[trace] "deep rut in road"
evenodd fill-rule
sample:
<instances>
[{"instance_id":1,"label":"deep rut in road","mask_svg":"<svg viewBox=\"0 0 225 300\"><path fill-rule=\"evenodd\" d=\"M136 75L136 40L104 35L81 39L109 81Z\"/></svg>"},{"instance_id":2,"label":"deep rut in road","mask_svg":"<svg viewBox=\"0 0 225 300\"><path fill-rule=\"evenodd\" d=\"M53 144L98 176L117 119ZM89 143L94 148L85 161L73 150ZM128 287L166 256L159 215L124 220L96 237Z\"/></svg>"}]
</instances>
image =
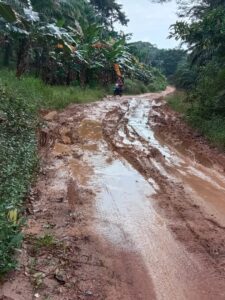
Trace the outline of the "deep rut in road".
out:
<instances>
[{"instance_id":1,"label":"deep rut in road","mask_svg":"<svg viewBox=\"0 0 225 300\"><path fill-rule=\"evenodd\" d=\"M174 300L191 299L225 299L225 155L207 145L206 141L184 124L180 117L169 109L164 101L163 97L174 90L169 87L165 92L118 99L108 98L101 102L85 105L73 105L61 113L51 112L44 117L48 123L48 139L55 142L50 145L41 145L42 169L36 187L32 190L28 206L29 214L28 227L24 230L26 237L21 257L21 268L13 275L13 281L7 281L2 288L2 294L16 300L29 300L34 298L59 300L74 299L146 300L159 299ZM54 244L34 248L34 242L47 235L54 237Z\"/></svg>"}]
</instances>

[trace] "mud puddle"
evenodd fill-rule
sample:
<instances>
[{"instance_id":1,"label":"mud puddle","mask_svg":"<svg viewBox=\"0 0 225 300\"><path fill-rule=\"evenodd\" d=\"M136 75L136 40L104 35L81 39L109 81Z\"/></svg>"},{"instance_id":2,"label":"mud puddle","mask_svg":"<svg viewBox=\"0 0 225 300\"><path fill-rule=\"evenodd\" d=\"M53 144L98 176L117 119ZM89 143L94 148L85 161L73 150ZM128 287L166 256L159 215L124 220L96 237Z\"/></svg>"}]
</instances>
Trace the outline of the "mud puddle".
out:
<instances>
[{"instance_id":1,"label":"mud puddle","mask_svg":"<svg viewBox=\"0 0 225 300\"><path fill-rule=\"evenodd\" d=\"M126 164L122 163L104 167L101 184L105 188L100 197L100 213L110 221L110 226L106 224L103 231L107 231L115 244L126 245L124 235L129 240L134 250L142 254L148 270L152 277L158 299L210 299L214 297L219 300L224 298L224 290L219 292L215 273L206 275L209 266L203 263L204 251L211 256L220 256L223 262L224 250L224 231L220 224L224 224L224 205L225 177L214 169L199 163L181 152L174 145L172 140L166 143L160 135L155 130L156 123L149 119L149 115L158 115L158 111L154 108L164 104L153 97L149 100L138 98L133 98L126 107L120 106L117 111L108 112L103 125L106 139L116 152L126 158L134 168L140 172L130 171ZM188 250L176 241L168 228L172 228L176 238L188 245ZM159 216L155 208L159 204L168 219ZM194 252L200 251L202 257L196 260L196 256L192 256L190 250ZM121 170L115 173L119 164ZM110 174L115 174L112 179ZM210 220L211 215L215 218ZM123 174L121 178L118 174Z\"/></svg>"},{"instance_id":2,"label":"mud puddle","mask_svg":"<svg viewBox=\"0 0 225 300\"><path fill-rule=\"evenodd\" d=\"M140 152L147 154L150 148L154 149L156 160L151 153L150 161L157 168L160 173L165 175L165 176L182 183L188 191L196 197L210 214L214 214L219 221L225 225L225 176L219 172L207 161L204 163L200 163L197 155L193 152L188 153L188 148L184 149L182 146L182 142L177 141L164 136L158 131L155 130L155 124L152 118L160 113L155 110L155 107L161 106L159 102L158 104L154 101L147 101L144 99L132 99L129 104L129 107L124 116L125 126L123 121L117 132L118 136L114 136L115 142L118 147L123 147L123 145L127 145L133 148Z\"/></svg>"},{"instance_id":3,"label":"mud puddle","mask_svg":"<svg viewBox=\"0 0 225 300\"><path fill-rule=\"evenodd\" d=\"M163 97L174 90L169 87L166 92L135 97L126 96L119 100L111 99L86 105L74 105L60 113L55 112L48 114L48 124L55 138L55 143L47 147L48 153L43 158L40 176L29 200L28 224L24 231L26 237L22 253L23 259L20 266L13 276L0 291L0 295L15 300L49 299L58 300L156 300L216 300L225 299L225 230L224 226L225 200L225 177L220 161L221 156L210 158L214 152L201 143L200 153L196 145L189 148L188 143L193 143L184 135L178 136L167 129L168 120L175 120L170 111L166 109ZM44 237L52 237L46 246L46 239L37 252L34 241L42 242ZM203 153L206 148L208 154Z\"/></svg>"},{"instance_id":4,"label":"mud puddle","mask_svg":"<svg viewBox=\"0 0 225 300\"><path fill-rule=\"evenodd\" d=\"M195 155L195 153L191 152L187 153L188 149L183 149L172 140L170 142L163 140L163 137L158 133L159 140L161 141L161 146L167 149L170 154L170 158L175 157L177 159L169 159L169 166L170 170L177 180L182 182L184 186L191 195L195 195L195 198L198 198L197 202L200 202L202 207L210 214L214 216L219 222L225 226L225 175L217 170L212 164L208 161L201 163Z\"/></svg>"},{"instance_id":5,"label":"mud puddle","mask_svg":"<svg viewBox=\"0 0 225 300\"><path fill-rule=\"evenodd\" d=\"M203 291L206 284L201 267L197 261L178 243L174 239L170 232L164 219L157 214L151 203L151 198L155 192L153 186L146 181L139 173L124 161L115 160L109 165L100 162L100 158L98 158L99 164L95 164L96 174L98 178L97 185L101 190L97 195L97 204L96 225L98 232L112 244L112 248L116 247L124 250L124 257L128 253L138 254L144 262L147 272L145 276L149 276L153 284L156 299L199 299L203 296L209 296L209 290ZM138 269L138 262L134 265ZM139 299L149 299L151 298L145 297Z\"/></svg>"},{"instance_id":6,"label":"mud puddle","mask_svg":"<svg viewBox=\"0 0 225 300\"><path fill-rule=\"evenodd\" d=\"M155 295L153 299L209 299L215 295L214 286L212 289L207 285L211 280L210 276L205 277L204 273L207 272L207 268L200 263L196 258L186 250L184 246L175 240L170 230L166 221L156 210L152 204L154 197L160 189L156 181L152 178L145 178L130 164L115 152L110 150L102 137L98 139L98 151L94 152L90 151L91 155L86 156L87 161L93 166L94 172L91 184L96 192L96 209L94 226L101 237L111 243L111 248L110 252L113 253L113 249L122 249L124 257L129 254L133 253L141 258L140 265L136 260L134 264L136 269L141 268L142 261L146 269L146 275L153 286ZM163 156L169 160L172 156L176 156L166 147L162 146L148 126L148 116L149 108L148 104L133 99L130 106L132 109L126 112L124 119L128 130L124 130L124 122L117 127L120 147L121 145L121 138L123 144L140 152L147 152L149 142L163 151ZM149 296L142 296L134 299L150 299ZM146 143L142 141L145 139Z\"/></svg>"}]
</instances>

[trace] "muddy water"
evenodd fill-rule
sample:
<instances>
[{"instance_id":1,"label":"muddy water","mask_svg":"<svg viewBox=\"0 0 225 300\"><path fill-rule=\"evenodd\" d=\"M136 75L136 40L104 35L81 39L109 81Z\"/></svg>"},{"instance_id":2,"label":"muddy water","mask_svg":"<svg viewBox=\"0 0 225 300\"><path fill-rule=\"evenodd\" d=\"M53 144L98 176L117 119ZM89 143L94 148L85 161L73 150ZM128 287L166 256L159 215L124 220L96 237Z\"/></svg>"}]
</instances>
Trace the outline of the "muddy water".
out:
<instances>
[{"instance_id":1,"label":"muddy water","mask_svg":"<svg viewBox=\"0 0 225 300\"><path fill-rule=\"evenodd\" d=\"M111 165L103 164L99 164L95 174L98 175L98 186L102 188L97 197L97 227L100 233L106 238L115 246L141 255L146 267L153 282L157 299L197 299L196 296L202 294L202 284L204 284L204 278L199 278L201 272L201 268L195 259L191 257L181 245L175 241L168 229L164 219L159 216L151 205L151 198L155 192L153 186L146 181L140 174L124 161L114 160Z\"/></svg>"},{"instance_id":2,"label":"muddy water","mask_svg":"<svg viewBox=\"0 0 225 300\"><path fill-rule=\"evenodd\" d=\"M86 143L85 147L87 151L85 159L93 166L94 172L92 179L92 185L97 193L96 204L95 225L99 234L113 246L124 251L136 253L143 259L148 275L153 283L157 299L214 299L214 289L209 286L210 276L205 278L206 269L201 264L184 246L176 240L168 228L166 220L158 214L153 206L154 197L159 191L159 187L152 177L145 178L137 171L122 157L110 150L101 133L100 123L95 120L88 119L83 121L80 127L80 135ZM117 127L117 131L112 138L118 148L128 147L135 148L140 155L147 153L150 148L156 149L160 159L150 158L152 164L165 176L175 181L182 181L192 193L196 193L201 200L207 203L211 201L215 194L223 196L223 182L219 174L215 174L206 167L188 159L172 145L164 141L162 137L158 137L154 132L154 124L148 125L149 110L153 110L156 102L143 99L131 99L125 111L123 119ZM199 192L199 185L204 187L212 188L214 193L207 192L207 188ZM215 211L219 207L212 200ZM217 299L223 299L218 295ZM147 297L139 299L151 299Z\"/></svg>"},{"instance_id":3,"label":"muddy water","mask_svg":"<svg viewBox=\"0 0 225 300\"><path fill-rule=\"evenodd\" d=\"M151 161L157 168L159 172L172 179L182 183L189 193L196 198L196 202L200 202L207 212L214 215L221 223L225 225L225 176L216 170L210 162L206 162L200 163L198 157L195 156L195 153L188 153L188 149L184 149L180 143L167 138L166 137L154 132L154 122L149 122L148 117L150 111L150 116L156 116L157 112L153 110L156 105L155 101L150 101L133 99L129 105L129 109L125 116L127 119L127 127L128 135L135 137L131 142L128 138L123 126L119 130L120 137L123 137L122 144L130 144L135 147L140 151L147 152L150 147L156 149L161 155L162 159L158 160L152 158ZM117 141L118 147L121 142L121 138Z\"/></svg>"}]
</instances>

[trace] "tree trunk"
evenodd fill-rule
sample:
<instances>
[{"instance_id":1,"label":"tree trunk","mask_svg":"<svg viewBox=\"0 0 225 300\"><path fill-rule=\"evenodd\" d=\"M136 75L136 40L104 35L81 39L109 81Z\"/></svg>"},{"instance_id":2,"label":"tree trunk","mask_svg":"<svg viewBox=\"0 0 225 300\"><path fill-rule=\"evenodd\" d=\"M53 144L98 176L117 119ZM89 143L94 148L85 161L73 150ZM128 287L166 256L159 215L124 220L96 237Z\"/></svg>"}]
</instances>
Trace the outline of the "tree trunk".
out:
<instances>
[{"instance_id":1,"label":"tree trunk","mask_svg":"<svg viewBox=\"0 0 225 300\"><path fill-rule=\"evenodd\" d=\"M72 78L71 74L72 76L71 72L71 68L69 63L67 73L66 84L69 86L71 82L71 76Z\"/></svg>"},{"instance_id":2,"label":"tree trunk","mask_svg":"<svg viewBox=\"0 0 225 300\"><path fill-rule=\"evenodd\" d=\"M5 42L4 51L3 66L8 67L9 65L10 58L11 52L11 45L10 40L6 39Z\"/></svg>"},{"instance_id":3,"label":"tree trunk","mask_svg":"<svg viewBox=\"0 0 225 300\"><path fill-rule=\"evenodd\" d=\"M21 76L26 70L28 63L28 56L30 45L29 40L25 39L22 39L20 42L19 48L17 56L17 69L16 74L17 78L20 78Z\"/></svg>"},{"instance_id":4,"label":"tree trunk","mask_svg":"<svg viewBox=\"0 0 225 300\"><path fill-rule=\"evenodd\" d=\"M80 71L80 83L81 87L85 87L86 83L86 68L84 67L82 67Z\"/></svg>"}]
</instances>

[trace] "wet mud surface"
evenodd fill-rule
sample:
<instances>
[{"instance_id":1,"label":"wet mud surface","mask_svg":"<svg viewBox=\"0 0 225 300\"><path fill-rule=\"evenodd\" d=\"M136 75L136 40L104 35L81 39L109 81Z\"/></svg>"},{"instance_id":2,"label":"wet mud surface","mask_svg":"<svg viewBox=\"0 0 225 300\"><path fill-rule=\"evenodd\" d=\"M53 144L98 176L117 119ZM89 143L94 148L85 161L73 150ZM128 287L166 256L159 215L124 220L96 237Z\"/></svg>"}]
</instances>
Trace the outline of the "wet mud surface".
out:
<instances>
[{"instance_id":1,"label":"wet mud surface","mask_svg":"<svg viewBox=\"0 0 225 300\"><path fill-rule=\"evenodd\" d=\"M40 134L40 153L42 160L40 174L36 185L31 191L27 204L28 225L24 228L25 240L20 256L20 266L1 287L0 299L17 300L44 299L65 300L73 299L146 300L163 299L168 300L197 299L225 299L225 155L207 144L205 140L186 125L179 116L167 107L164 97L174 90L169 87L165 92L157 94L148 94L135 97L124 97L120 99L108 98L101 102L85 105L72 105L62 112L49 112L44 114L47 130Z\"/></svg>"}]
</instances>

